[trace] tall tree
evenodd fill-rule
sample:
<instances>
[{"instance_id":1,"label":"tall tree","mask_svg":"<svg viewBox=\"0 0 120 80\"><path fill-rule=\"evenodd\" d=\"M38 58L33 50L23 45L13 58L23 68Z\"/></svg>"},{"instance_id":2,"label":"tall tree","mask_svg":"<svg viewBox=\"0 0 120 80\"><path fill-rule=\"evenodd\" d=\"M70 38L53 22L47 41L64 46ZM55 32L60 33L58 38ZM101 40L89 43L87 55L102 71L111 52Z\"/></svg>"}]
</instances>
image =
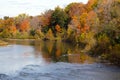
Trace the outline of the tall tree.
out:
<instances>
[{"instance_id":1,"label":"tall tree","mask_svg":"<svg viewBox=\"0 0 120 80\"><path fill-rule=\"evenodd\" d=\"M51 29L55 30L55 26L57 25L61 26L61 28L67 29L68 21L69 23L69 18L66 12L58 6L59 7L56 7L54 12L52 13L51 20L51 26L53 26L53 28Z\"/></svg>"}]
</instances>

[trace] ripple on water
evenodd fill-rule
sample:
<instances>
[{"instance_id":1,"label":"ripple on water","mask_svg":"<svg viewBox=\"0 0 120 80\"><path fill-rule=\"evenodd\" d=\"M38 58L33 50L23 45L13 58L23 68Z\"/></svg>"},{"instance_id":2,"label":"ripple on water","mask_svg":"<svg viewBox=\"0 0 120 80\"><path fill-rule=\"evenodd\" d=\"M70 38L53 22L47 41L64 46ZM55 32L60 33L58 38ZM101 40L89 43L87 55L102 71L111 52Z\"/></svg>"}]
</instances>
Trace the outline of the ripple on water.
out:
<instances>
[{"instance_id":1,"label":"ripple on water","mask_svg":"<svg viewBox=\"0 0 120 80\"><path fill-rule=\"evenodd\" d=\"M14 80L20 80L18 79L25 80L120 80L120 69L118 68L114 68L102 65L103 64L81 64L83 65L77 64L73 64L67 63L60 62L56 63L53 63L42 66L38 65L29 65L24 68L17 73L19 74L12 78ZM97 67L100 66L102 67Z\"/></svg>"}]
</instances>

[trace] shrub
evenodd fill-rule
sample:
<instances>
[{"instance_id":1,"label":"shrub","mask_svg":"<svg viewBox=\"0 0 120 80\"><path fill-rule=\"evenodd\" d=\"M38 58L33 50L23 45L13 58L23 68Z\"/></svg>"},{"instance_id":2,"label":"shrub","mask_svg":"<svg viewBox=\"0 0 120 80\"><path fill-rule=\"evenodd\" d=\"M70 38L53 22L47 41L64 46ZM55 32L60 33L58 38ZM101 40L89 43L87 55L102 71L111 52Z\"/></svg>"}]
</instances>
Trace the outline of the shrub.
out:
<instances>
[{"instance_id":1,"label":"shrub","mask_svg":"<svg viewBox=\"0 0 120 80\"><path fill-rule=\"evenodd\" d=\"M107 57L108 60L113 63L120 66L120 44L117 44L111 48L110 51L109 55Z\"/></svg>"}]
</instances>

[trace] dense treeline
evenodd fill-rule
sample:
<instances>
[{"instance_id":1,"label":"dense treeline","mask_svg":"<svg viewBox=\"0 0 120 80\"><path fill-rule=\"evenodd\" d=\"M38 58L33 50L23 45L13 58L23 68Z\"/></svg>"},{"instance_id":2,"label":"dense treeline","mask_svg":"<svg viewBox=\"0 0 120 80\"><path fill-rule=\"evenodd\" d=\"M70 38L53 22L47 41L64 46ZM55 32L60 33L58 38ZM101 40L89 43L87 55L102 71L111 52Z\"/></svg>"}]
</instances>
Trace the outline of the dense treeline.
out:
<instances>
[{"instance_id":1,"label":"dense treeline","mask_svg":"<svg viewBox=\"0 0 120 80\"><path fill-rule=\"evenodd\" d=\"M72 3L68 5L63 9L58 6L54 9L56 10L48 10L38 16L30 16L25 14L21 14L15 17L9 17L5 16L4 19L0 19L0 38L29 39L33 39L52 40L60 40L72 43L78 46L83 46L84 48L84 50L82 51L88 52L93 55L96 56L100 55L102 59L106 59L116 64L120 65L120 8L120 0L89 0L87 4L79 3Z\"/></svg>"}]
</instances>

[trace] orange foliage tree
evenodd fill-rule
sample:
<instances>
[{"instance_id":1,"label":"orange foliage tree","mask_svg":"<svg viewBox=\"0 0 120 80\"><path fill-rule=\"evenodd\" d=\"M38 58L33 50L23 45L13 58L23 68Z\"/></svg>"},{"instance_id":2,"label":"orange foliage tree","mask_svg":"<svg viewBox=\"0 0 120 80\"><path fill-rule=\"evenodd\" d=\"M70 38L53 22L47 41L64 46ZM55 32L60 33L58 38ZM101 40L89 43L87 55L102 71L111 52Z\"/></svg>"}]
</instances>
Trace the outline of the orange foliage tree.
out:
<instances>
[{"instance_id":1,"label":"orange foliage tree","mask_svg":"<svg viewBox=\"0 0 120 80\"><path fill-rule=\"evenodd\" d=\"M25 32L29 31L30 25L28 20L24 20L24 22L23 20L20 26L20 30L21 32Z\"/></svg>"}]
</instances>

